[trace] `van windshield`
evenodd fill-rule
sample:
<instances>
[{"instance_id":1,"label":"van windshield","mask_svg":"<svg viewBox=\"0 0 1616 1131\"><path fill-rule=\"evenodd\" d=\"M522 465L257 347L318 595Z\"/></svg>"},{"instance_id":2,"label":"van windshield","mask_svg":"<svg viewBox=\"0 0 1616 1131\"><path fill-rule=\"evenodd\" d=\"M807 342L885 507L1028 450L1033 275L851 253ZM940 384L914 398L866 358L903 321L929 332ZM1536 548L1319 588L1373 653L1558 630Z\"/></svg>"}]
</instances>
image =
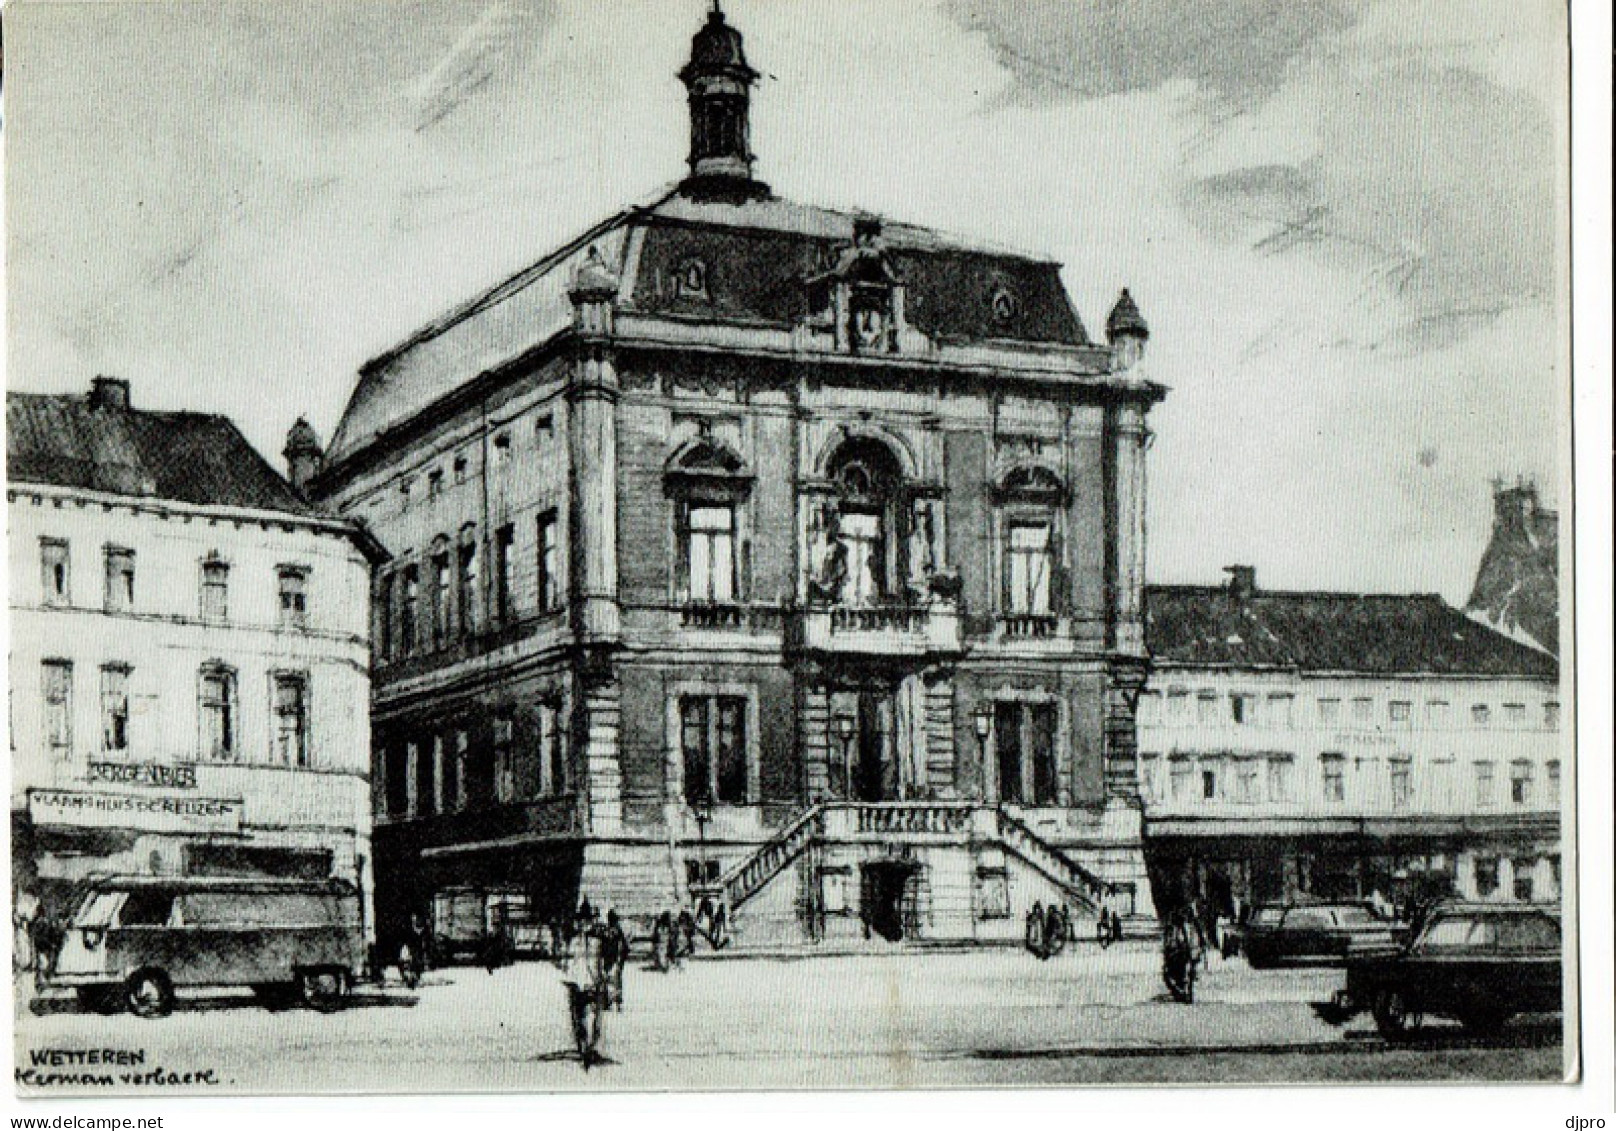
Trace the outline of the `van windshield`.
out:
<instances>
[{"instance_id":1,"label":"van windshield","mask_svg":"<svg viewBox=\"0 0 1616 1131\"><path fill-rule=\"evenodd\" d=\"M120 926L168 926L175 897L174 891L167 891L146 889L130 891L124 903L119 918Z\"/></svg>"},{"instance_id":2,"label":"van windshield","mask_svg":"<svg viewBox=\"0 0 1616 1131\"><path fill-rule=\"evenodd\" d=\"M74 921L74 927L97 927L104 928L110 924L123 897L122 892L98 892L89 896L81 907Z\"/></svg>"}]
</instances>

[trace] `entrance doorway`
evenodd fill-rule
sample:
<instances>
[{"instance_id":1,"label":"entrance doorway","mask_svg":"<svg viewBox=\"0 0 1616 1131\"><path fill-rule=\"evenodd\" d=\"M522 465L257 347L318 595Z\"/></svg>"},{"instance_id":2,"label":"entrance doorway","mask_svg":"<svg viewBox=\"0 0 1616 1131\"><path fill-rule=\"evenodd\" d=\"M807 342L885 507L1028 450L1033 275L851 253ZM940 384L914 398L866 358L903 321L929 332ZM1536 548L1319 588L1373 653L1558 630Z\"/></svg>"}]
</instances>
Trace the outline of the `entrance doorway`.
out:
<instances>
[{"instance_id":1,"label":"entrance doorway","mask_svg":"<svg viewBox=\"0 0 1616 1131\"><path fill-rule=\"evenodd\" d=\"M919 865L905 861L883 861L863 865L861 876L861 911L867 932L896 943L913 934L914 901Z\"/></svg>"},{"instance_id":2,"label":"entrance doorway","mask_svg":"<svg viewBox=\"0 0 1616 1131\"><path fill-rule=\"evenodd\" d=\"M880 802L898 799L899 791L895 746L893 697L890 691L866 690L846 690L833 693L831 704L833 719L845 720L845 745L836 750L832 786L838 797L857 802Z\"/></svg>"}]
</instances>

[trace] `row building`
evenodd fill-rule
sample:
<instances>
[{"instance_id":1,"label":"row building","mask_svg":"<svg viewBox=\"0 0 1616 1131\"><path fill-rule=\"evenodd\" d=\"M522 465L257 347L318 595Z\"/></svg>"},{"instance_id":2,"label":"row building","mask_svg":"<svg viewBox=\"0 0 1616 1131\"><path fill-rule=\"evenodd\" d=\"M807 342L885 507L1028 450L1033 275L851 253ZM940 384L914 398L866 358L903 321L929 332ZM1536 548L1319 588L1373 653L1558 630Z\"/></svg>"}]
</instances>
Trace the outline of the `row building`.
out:
<instances>
[{"instance_id":1,"label":"row building","mask_svg":"<svg viewBox=\"0 0 1616 1131\"><path fill-rule=\"evenodd\" d=\"M11 788L13 891L57 917L70 911L77 883L98 874L338 877L370 889L368 584L378 546L353 524L321 516L222 416L136 409L127 381L98 377L88 395L7 394Z\"/></svg>"},{"instance_id":2,"label":"row building","mask_svg":"<svg viewBox=\"0 0 1616 1131\"><path fill-rule=\"evenodd\" d=\"M375 845L384 931L419 913L444 921L454 907L545 920L588 900L638 918L706 899L727 907L737 933L760 940L1013 938L1034 901L1148 916L1132 712L1146 669L1142 601L1146 412L1165 392L1139 373L1149 329L1125 291L1097 341L1071 305L1055 262L865 215L826 210L779 197L756 178L747 117L754 72L738 33L716 9L696 35L682 78L690 106L689 176L642 204L624 209L365 364L312 490L334 512L364 520L391 554L373 589Z\"/></svg>"},{"instance_id":3,"label":"row building","mask_svg":"<svg viewBox=\"0 0 1616 1131\"><path fill-rule=\"evenodd\" d=\"M1232 915L1242 906L1309 895L1324 898L1381 898L1392 904L1451 895L1479 901L1560 902L1562 877L1563 758L1570 757L1563 728L1556 658L1478 622L1436 596L1260 590L1254 568L1233 567L1224 586L1150 586L1145 600L1152 671L1138 708L1140 776L1153 878L1164 903L1196 898L1208 909Z\"/></svg>"}]
</instances>

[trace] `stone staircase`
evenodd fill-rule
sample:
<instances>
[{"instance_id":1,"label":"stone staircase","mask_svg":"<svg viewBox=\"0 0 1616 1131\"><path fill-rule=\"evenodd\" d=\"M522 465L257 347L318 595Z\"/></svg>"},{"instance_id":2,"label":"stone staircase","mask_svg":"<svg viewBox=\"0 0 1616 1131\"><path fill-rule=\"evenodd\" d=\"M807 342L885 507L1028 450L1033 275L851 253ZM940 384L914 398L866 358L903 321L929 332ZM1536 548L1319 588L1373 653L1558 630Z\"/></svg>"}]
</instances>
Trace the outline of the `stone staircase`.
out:
<instances>
[{"instance_id":1,"label":"stone staircase","mask_svg":"<svg viewBox=\"0 0 1616 1131\"><path fill-rule=\"evenodd\" d=\"M771 880L800 856L822 833L823 805L814 805L805 810L798 818L762 845L752 854L720 876L715 886L718 894L731 914L765 887Z\"/></svg>"},{"instance_id":2,"label":"stone staircase","mask_svg":"<svg viewBox=\"0 0 1616 1131\"><path fill-rule=\"evenodd\" d=\"M997 810L999 839L1003 848L1043 874L1073 897L1085 909L1097 914L1105 900L1114 894L1112 886L1047 842L1022 821L999 806Z\"/></svg>"}]
</instances>

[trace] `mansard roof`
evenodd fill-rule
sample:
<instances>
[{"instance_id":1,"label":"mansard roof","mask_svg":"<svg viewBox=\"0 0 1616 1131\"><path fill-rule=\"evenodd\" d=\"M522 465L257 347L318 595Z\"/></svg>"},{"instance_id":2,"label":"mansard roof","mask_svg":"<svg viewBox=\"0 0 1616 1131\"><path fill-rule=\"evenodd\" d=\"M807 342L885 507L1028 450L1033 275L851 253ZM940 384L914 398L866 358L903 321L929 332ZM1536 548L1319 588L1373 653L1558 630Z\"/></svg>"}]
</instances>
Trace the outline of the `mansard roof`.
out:
<instances>
[{"instance_id":1,"label":"mansard roof","mask_svg":"<svg viewBox=\"0 0 1616 1131\"><path fill-rule=\"evenodd\" d=\"M572 325L568 280L592 248L622 283L618 298L624 310L787 329L806 315L807 282L834 268L863 214L813 207L770 195L755 199L704 199L671 187L645 204L624 209L525 269L424 327L398 346L366 364L330 447L329 461L338 463L468 382L529 355ZM985 341L1072 346L1093 345L1060 280L1058 263L1010 250L960 240L925 227L884 222L880 241L905 291L906 317L911 326L941 342ZM694 294L676 284L680 268L699 260L705 285Z\"/></svg>"},{"instance_id":2,"label":"mansard roof","mask_svg":"<svg viewBox=\"0 0 1616 1131\"><path fill-rule=\"evenodd\" d=\"M320 514L258 453L227 417L187 412L161 412L95 405L89 396L7 393L8 483L30 483L193 504L264 510L310 517Z\"/></svg>"},{"instance_id":3,"label":"mansard roof","mask_svg":"<svg viewBox=\"0 0 1616 1131\"><path fill-rule=\"evenodd\" d=\"M1384 675L1450 675L1557 679L1557 659L1482 625L1434 594L1361 594L1334 592L1231 591L1228 587L1156 585L1145 589L1146 646L1157 663L1193 666L1288 669L1303 672Z\"/></svg>"}]
</instances>

